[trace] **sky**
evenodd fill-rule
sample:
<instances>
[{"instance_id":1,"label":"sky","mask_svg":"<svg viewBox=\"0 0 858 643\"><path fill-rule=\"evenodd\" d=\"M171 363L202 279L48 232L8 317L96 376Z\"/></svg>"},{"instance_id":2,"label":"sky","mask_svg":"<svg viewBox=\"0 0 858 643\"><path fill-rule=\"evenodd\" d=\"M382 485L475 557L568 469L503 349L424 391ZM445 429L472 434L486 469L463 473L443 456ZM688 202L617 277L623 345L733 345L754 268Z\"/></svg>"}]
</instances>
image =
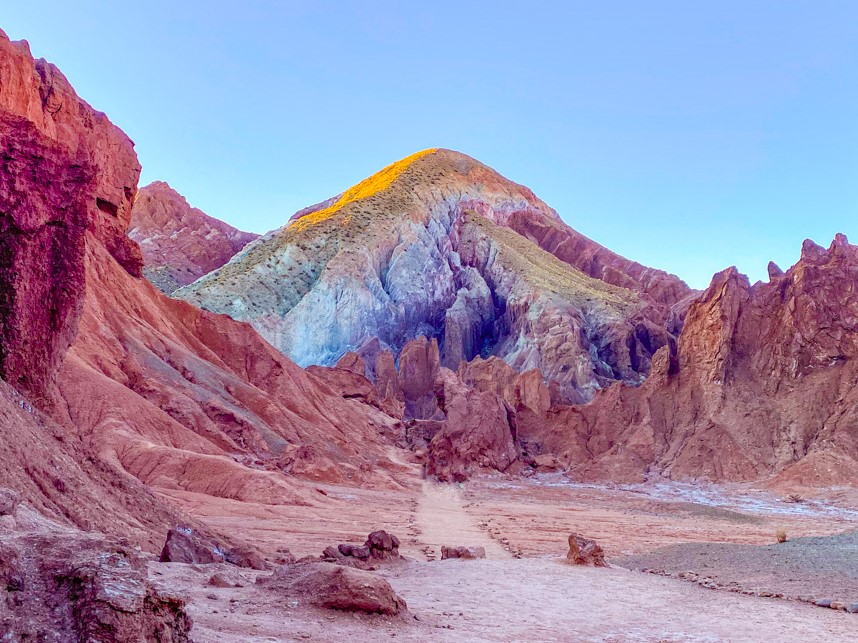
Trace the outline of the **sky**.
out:
<instances>
[{"instance_id":1,"label":"sky","mask_svg":"<svg viewBox=\"0 0 858 643\"><path fill-rule=\"evenodd\" d=\"M338 193L395 160L427 147L446 147L469 154L536 192L571 226L626 257L679 275L694 287L705 288L713 273L735 264L753 280L765 279L769 259L785 268L796 261L805 237L827 246L837 231L858 240L858 1L776 0L547 2L284 0L200 1L0 0L0 26L12 39L27 39L35 56L57 63L81 96L131 135L144 169L141 184L165 179L195 206L242 229L262 232L281 226L294 211Z\"/></svg>"}]
</instances>

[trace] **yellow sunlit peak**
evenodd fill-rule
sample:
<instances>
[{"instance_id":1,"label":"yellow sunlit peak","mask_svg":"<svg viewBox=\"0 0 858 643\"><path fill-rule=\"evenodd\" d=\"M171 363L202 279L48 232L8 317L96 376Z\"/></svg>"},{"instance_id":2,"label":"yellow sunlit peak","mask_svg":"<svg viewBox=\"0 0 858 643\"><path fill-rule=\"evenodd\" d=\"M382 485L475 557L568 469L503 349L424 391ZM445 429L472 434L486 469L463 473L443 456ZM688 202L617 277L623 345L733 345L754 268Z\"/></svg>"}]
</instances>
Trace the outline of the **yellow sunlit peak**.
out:
<instances>
[{"instance_id":1,"label":"yellow sunlit peak","mask_svg":"<svg viewBox=\"0 0 858 643\"><path fill-rule=\"evenodd\" d=\"M394 181L405 172L412 163L419 159L436 151L439 148L431 148L413 154L391 164L364 180L350 188L333 204L325 208L296 220L289 227L296 231L301 230L321 222L329 218L347 204L372 196L389 188Z\"/></svg>"}]
</instances>

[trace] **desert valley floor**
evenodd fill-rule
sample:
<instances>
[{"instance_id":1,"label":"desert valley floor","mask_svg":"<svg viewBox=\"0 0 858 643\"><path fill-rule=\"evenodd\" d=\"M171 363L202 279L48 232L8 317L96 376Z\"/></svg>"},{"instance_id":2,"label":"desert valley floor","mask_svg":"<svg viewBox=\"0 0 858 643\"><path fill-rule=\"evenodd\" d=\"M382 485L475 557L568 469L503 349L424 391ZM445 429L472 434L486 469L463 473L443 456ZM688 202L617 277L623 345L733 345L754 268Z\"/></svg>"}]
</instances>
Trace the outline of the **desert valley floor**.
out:
<instances>
[{"instance_id":1,"label":"desert valley floor","mask_svg":"<svg viewBox=\"0 0 858 643\"><path fill-rule=\"evenodd\" d=\"M377 570L407 602L410 614L404 618L331 612L281 598L253 584L258 572L227 566L150 563L150 579L188 595L195 640L207 642L311 640L512 641L846 641L855 637L855 615L811 605L822 597L854 601L858 595L858 536L844 555L852 564L839 565L840 577L822 567L778 568L754 568L755 552L736 551L733 561L747 572L721 579L722 567L687 568L721 586L715 590L685 579L633 570L641 562L632 557L674 544L718 542L764 545L773 544L777 528L786 530L791 540L777 547L823 548L825 543L794 538L836 534L855 526L858 515L858 498L853 490L796 503L771 491L743 486L699 486L674 483L622 486L579 485L552 474L524 480L504 476L484 477L461 484L438 484L421 480L418 467L405 467L399 478L407 490L373 490L327 485L311 485L325 502L318 508L233 502L197 494L171 493L170 499L221 532L237 534L271 554L285 545L297 556L319 555L326 546L341 542L362 542L368 532L383 528L401 537L401 552L411 560ZM566 538L573 529L596 539L605 548L611 569L573 566L566 563ZM441 545L483 545L486 560L439 560ZM207 582L219 569L243 587L215 588Z\"/></svg>"}]
</instances>

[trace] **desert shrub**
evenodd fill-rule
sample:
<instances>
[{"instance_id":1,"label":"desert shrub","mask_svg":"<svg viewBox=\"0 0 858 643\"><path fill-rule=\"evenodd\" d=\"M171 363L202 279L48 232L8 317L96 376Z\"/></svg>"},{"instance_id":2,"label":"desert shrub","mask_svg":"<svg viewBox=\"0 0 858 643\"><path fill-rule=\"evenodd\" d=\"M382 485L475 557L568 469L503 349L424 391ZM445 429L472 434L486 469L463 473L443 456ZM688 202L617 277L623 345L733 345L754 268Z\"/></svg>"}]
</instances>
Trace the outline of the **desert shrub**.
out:
<instances>
[{"instance_id":1,"label":"desert shrub","mask_svg":"<svg viewBox=\"0 0 858 643\"><path fill-rule=\"evenodd\" d=\"M778 529L776 532L776 538L778 543L783 543L787 541L787 532L783 529Z\"/></svg>"}]
</instances>

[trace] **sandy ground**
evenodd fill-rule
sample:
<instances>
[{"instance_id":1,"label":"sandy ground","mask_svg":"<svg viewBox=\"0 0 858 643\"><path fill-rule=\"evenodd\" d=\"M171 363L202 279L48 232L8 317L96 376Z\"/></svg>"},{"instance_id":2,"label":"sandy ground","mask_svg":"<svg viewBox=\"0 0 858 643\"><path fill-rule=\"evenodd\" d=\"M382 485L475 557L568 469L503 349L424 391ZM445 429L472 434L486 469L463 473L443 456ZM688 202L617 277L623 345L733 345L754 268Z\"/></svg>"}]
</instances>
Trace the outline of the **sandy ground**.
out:
<instances>
[{"instance_id":1,"label":"sandy ground","mask_svg":"<svg viewBox=\"0 0 858 643\"><path fill-rule=\"evenodd\" d=\"M563 563L568 533L575 530L600 541L614 561L624 554L636 554L683 542L772 543L776 529L785 528L792 536L834 534L854 526L857 514L847 506L833 507L820 502L793 505L768 492L739 487L687 487L677 485L625 488L572 485L556 477L534 480L484 478L461 485L441 485L420 480L415 470L414 484L405 490L375 490L319 486L319 506L257 505L177 492L167 495L205 521L252 541L268 552L286 546L297 556L318 555L325 546L342 542L362 542L368 532L382 527L401 536L403 554L414 560L406 565L379 570L408 603L411 616L405 619L347 614L284 603L274 592L252 584L256 572L240 571L246 580L242 588L218 589L205 585L213 571L210 566L152 564L152 579L190 597L195 641L212 642L315 640L324 641L370 641L395 639L418 641L852 641L858 628L858 616L785 600L761 598L708 589L684 581L622 569L577 568ZM486 561L439 561L442 545L483 545L488 553Z\"/></svg>"},{"instance_id":2,"label":"sandy ground","mask_svg":"<svg viewBox=\"0 0 858 643\"><path fill-rule=\"evenodd\" d=\"M616 560L617 564L630 569L646 569L669 575L697 576L694 580L719 585L725 588L757 593L781 594L785 597L813 602L824 599L850 604L858 604L858 530L833 536L792 539L784 543L759 546L722 543L686 543L658 549L653 552Z\"/></svg>"},{"instance_id":3,"label":"sandy ground","mask_svg":"<svg viewBox=\"0 0 858 643\"><path fill-rule=\"evenodd\" d=\"M546 476L539 479L512 480L501 478L483 478L468 482L464 492L467 511L478 518L493 537L506 540L510 549L525 556L549 556L563 553L568 533L576 531L600 542L609 558L651 551L670 544L688 542L724 542L762 545L775 542L777 529L784 529L793 537L830 535L854 528L858 523L858 511L848 506L832 506L821 502L789 503L776 494L746 486L703 486L679 484L643 485L620 487L570 484L558 476Z\"/></svg>"},{"instance_id":4,"label":"sandy ground","mask_svg":"<svg viewBox=\"0 0 858 643\"><path fill-rule=\"evenodd\" d=\"M286 604L277 595L252 584L253 573L246 573L249 585L236 589L214 589L203 585L211 570L198 572L182 565L157 565L165 575L154 577L169 586L181 585L192 595L191 614L195 622L194 639L201 643L237 643L241 641L281 641L302 640L363 642L380 640L435 641L845 641L854 640L856 621L853 615L775 599L764 599L710 590L681 581L617 569L577 568L557 559L414 562L396 570L382 572L407 603L414 618L402 619L378 616L356 616Z\"/></svg>"}]
</instances>

